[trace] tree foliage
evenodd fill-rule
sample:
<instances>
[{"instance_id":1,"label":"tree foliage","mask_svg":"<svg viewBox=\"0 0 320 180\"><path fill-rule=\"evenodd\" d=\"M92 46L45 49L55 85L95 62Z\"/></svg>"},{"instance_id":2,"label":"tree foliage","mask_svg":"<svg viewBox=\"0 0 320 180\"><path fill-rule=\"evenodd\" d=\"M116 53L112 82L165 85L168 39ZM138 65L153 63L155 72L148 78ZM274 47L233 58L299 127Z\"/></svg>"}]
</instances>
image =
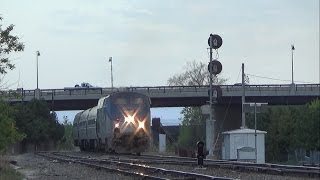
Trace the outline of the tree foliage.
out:
<instances>
[{"instance_id":1,"label":"tree foliage","mask_svg":"<svg viewBox=\"0 0 320 180\"><path fill-rule=\"evenodd\" d=\"M187 146L195 146L196 142L200 140L205 141L205 119L202 114L200 107L185 107L181 112L183 115L182 123L180 127L180 131L178 141L180 145ZM168 86L196 86L209 85L210 80L209 73L207 69L207 65L201 62L194 61L186 63L185 70L183 73L177 74L172 77L168 79ZM226 82L226 79L222 78L214 77L213 80L213 84L222 84Z\"/></svg>"},{"instance_id":2,"label":"tree foliage","mask_svg":"<svg viewBox=\"0 0 320 180\"><path fill-rule=\"evenodd\" d=\"M64 134L62 138L59 142L59 149L61 149L70 150L74 148L73 143L73 141L72 133L73 127L71 121L70 123L67 116L64 116L63 119L64 119L63 123L64 129Z\"/></svg>"},{"instance_id":3,"label":"tree foliage","mask_svg":"<svg viewBox=\"0 0 320 180\"><path fill-rule=\"evenodd\" d=\"M17 125L20 129L20 130L26 134L26 138L25 141L28 142L33 143L37 145L41 142L45 142L49 140L57 141L63 137L64 131L64 127L58 121L55 113L51 113L45 101L33 99L33 100L26 104L21 104L17 106L18 112L16 115Z\"/></svg>"},{"instance_id":4,"label":"tree foliage","mask_svg":"<svg viewBox=\"0 0 320 180\"><path fill-rule=\"evenodd\" d=\"M19 132L16 126L14 116L15 112L16 112L14 108L11 107L6 103L2 101L0 101L0 152L4 150L6 146L11 144L22 139L24 136L24 134L20 133Z\"/></svg>"},{"instance_id":5,"label":"tree foliage","mask_svg":"<svg viewBox=\"0 0 320 180\"><path fill-rule=\"evenodd\" d=\"M307 149L320 151L320 99L318 99L308 104L304 114L302 116L305 118L302 118L303 122L300 122L297 129L297 136L299 137L299 141L300 145L301 146Z\"/></svg>"},{"instance_id":6,"label":"tree foliage","mask_svg":"<svg viewBox=\"0 0 320 180\"><path fill-rule=\"evenodd\" d=\"M182 124L180 127L180 133L178 141L180 145L191 147L195 145L198 141L205 141L205 136L206 128L205 119L203 116L200 108L192 107L187 107L182 110L181 114L185 115L184 116L183 119Z\"/></svg>"},{"instance_id":7,"label":"tree foliage","mask_svg":"<svg viewBox=\"0 0 320 180\"><path fill-rule=\"evenodd\" d=\"M15 121L14 117L15 109L7 104L5 102L1 101L3 93L0 93L0 152L8 145L17 141L21 140L24 136L23 134L18 132ZM2 19L0 15L0 84L2 79L2 76L6 74L8 70L14 69L14 65L10 62L8 57L11 52L16 52L23 51L24 45L19 42L19 38L10 34L13 29L15 25L10 25L7 27L3 28L1 23Z\"/></svg>"},{"instance_id":8,"label":"tree foliage","mask_svg":"<svg viewBox=\"0 0 320 180\"><path fill-rule=\"evenodd\" d=\"M269 108L268 112L261 114L257 114L257 129L267 131L266 138L266 158L268 162L277 161L286 161L289 159L287 157L289 152L301 148L307 150L320 150L320 99L315 100L308 104L303 106L276 106ZM248 113L247 118L248 119L247 124L249 128L254 128L254 116Z\"/></svg>"},{"instance_id":9,"label":"tree foliage","mask_svg":"<svg viewBox=\"0 0 320 180\"><path fill-rule=\"evenodd\" d=\"M24 45L23 43L19 42L19 37L12 35L11 34L12 31L14 27L14 25L12 24L7 27L3 28L1 23L0 25L0 74L6 74L8 69L11 70L15 68L14 64L11 63L9 59L9 54L12 52L16 52L23 51L24 49ZM3 18L0 15L0 24Z\"/></svg>"},{"instance_id":10,"label":"tree foliage","mask_svg":"<svg viewBox=\"0 0 320 180\"><path fill-rule=\"evenodd\" d=\"M16 140L20 140L24 136L18 132L16 127L18 127L19 131L24 133L26 137L25 141L30 142L37 144L42 141L46 141L50 139L56 141L60 139L63 136L64 130L63 126L58 123L57 118L55 113L51 113L48 107L44 101L34 100L24 105L23 103L15 108L7 105L1 104L0 107L0 150L10 143L12 143ZM23 43L19 42L19 37L12 35L12 33L14 26L12 24L7 27L3 27L0 23L0 83L1 81L1 75L4 76L8 71L15 68L14 64L10 62L9 56L11 52L19 52L24 50L24 47ZM0 22L2 22L2 17L0 17ZM2 98L0 95L0 99Z\"/></svg>"}]
</instances>

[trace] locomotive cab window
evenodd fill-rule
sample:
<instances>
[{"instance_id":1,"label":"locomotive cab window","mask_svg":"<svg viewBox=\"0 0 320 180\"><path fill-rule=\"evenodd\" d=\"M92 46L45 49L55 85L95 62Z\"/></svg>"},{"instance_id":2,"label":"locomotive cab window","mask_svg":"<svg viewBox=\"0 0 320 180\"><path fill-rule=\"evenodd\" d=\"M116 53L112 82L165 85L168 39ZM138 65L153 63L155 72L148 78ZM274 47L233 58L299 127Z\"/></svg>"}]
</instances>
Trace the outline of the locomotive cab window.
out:
<instances>
[{"instance_id":1,"label":"locomotive cab window","mask_svg":"<svg viewBox=\"0 0 320 180\"><path fill-rule=\"evenodd\" d=\"M146 100L144 96L133 94L120 94L122 95L117 95L111 98L110 99L107 104L107 108L108 106L107 111L111 119L124 119L124 116L135 114L137 115L137 118L142 119L145 117L148 112L149 105L147 105L148 103L147 98Z\"/></svg>"},{"instance_id":2,"label":"locomotive cab window","mask_svg":"<svg viewBox=\"0 0 320 180\"><path fill-rule=\"evenodd\" d=\"M115 104L122 105L127 104L127 103L126 99L123 98L119 98L115 100Z\"/></svg>"},{"instance_id":3,"label":"locomotive cab window","mask_svg":"<svg viewBox=\"0 0 320 180\"><path fill-rule=\"evenodd\" d=\"M136 98L132 99L132 104L143 104L143 99L141 98Z\"/></svg>"}]
</instances>

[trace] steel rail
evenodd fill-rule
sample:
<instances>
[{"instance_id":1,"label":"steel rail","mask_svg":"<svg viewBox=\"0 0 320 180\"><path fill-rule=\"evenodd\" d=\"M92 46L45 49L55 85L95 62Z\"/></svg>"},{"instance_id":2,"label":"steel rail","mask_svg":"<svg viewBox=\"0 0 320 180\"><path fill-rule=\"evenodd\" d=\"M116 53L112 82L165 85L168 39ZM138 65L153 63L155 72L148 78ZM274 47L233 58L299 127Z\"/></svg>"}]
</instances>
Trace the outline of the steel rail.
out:
<instances>
[{"instance_id":1,"label":"steel rail","mask_svg":"<svg viewBox=\"0 0 320 180\"><path fill-rule=\"evenodd\" d=\"M205 167L215 167L233 169L238 169L241 171L249 171L262 172L271 174L288 175L297 175L311 177L320 177L320 167L300 166L287 165L273 164L269 163L259 164L248 162L231 161L223 160L204 160ZM122 161L138 163L159 164L159 163L177 165L197 165L197 158L191 158L171 156L144 155L139 157L127 155L128 156L120 156L123 157L127 157L130 159L122 159Z\"/></svg>"},{"instance_id":2,"label":"steel rail","mask_svg":"<svg viewBox=\"0 0 320 180\"><path fill-rule=\"evenodd\" d=\"M128 175L131 175L143 177L145 179L161 179L182 178L180 177L187 178L212 179L231 180L231 178L219 177L212 176L208 175L181 171L171 170L143 165L136 164L124 162L113 160L104 160L93 158L89 158L76 156L72 156L58 153L50 153L50 155L44 152L40 152L36 154L38 154L48 158L57 159L67 162L71 162L83 164L91 167L100 168ZM117 168L113 168L100 165L102 164L113 164L117 165ZM139 171L143 170L143 173L139 172L132 172L134 169ZM163 175L161 176L150 175L155 173ZM131 170L126 170L126 168Z\"/></svg>"}]
</instances>

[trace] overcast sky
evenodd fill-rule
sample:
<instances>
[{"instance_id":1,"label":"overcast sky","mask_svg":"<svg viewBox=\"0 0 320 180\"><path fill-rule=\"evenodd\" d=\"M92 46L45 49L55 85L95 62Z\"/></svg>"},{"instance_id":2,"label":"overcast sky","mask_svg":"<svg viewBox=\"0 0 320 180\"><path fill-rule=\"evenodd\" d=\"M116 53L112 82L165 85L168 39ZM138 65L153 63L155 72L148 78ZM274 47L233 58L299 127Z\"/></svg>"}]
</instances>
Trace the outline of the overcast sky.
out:
<instances>
[{"instance_id":1,"label":"overcast sky","mask_svg":"<svg viewBox=\"0 0 320 180\"><path fill-rule=\"evenodd\" d=\"M250 84L291 84L291 44L295 44L294 59L294 80L298 83L319 83L319 0L227 0L223 1L209 0L198 1L190 0L163 0L159 1L145 0L136 1L132 0L108 0L57 0L53 1L41 0L20 1L16 0L0 0L0 13L3 18L2 25L15 24L14 33L20 37L25 46L25 52L10 55L17 68L6 76L11 89L22 87L26 89L36 89L36 51L40 50L39 65L39 89L45 89L69 87L82 82L88 82L95 86L106 87L111 87L109 57L113 56L113 66L114 86L160 86L167 85L167 80L175 74L183 72L186 62L195 60L207 63L209 59L207 39L210 33L219 34L223 40L223 44L218 51L220 60L223 66L222 76L228 79L227 84L233 84L240 81L240 75L241 63L245 63L245 72L250 75ZM266 77L260 78L254 76Z\"/></svg>"}]
</instances>

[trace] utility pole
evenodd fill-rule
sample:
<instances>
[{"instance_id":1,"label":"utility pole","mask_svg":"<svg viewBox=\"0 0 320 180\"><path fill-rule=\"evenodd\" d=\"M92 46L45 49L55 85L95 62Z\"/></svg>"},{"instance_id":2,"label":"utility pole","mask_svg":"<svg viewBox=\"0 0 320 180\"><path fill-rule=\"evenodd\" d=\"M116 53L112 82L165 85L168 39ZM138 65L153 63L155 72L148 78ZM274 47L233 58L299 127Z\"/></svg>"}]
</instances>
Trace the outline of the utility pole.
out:
<instances>
[{"instance_id":1,"label":"utility pole","mask_svg":"<svg viewBox=\"0 0 320 180\"><path fill-rule=\"evenodd\" d=\"M254 114L255 128L255 134L254 132L255 140L255 161L257 164L257 115L256 117L257 111L257 103L254 103Z\"/></svg>"},{"instance_id":2,"label":"utility pole","mask_svg":"<svg viewBox=\"0 0 320 180\"><path fill-rule=\"evenodd\" d=\"M292 55L292 84L294 84L293 75L293 52L295 49L294 45L291 45Z\"/></svg>"},{"instance_id":3,"label":"utility pole","mask_svg":"<svg viewBox=\"0 0 320 180\"><path fill-rule=\"evenodd\" d=\"M267 111L267 107L268 103L259 103L255 102L253 103L244 103L245 107L245 111L247 112L254 113L254 122L255 130L254 128L255 144L254 142L255 150L255 160L256 164L258 162L258 158L257 136L257 113L265 113ZM253 106L253 111L252 109Z\"/></svg>"},{"instance_id":4,"label":"utility pole","mask_svg":"<svg viewBox=\"0 0 320 180\"><path fill-rule=\"evenodd\" d=\"M38 51L36 51L36 62L37 76L37 89L39 89L38 84L38 57L40 56L40 52Z\"/></svg>"},{"instance_id":5,"label":"utility pole","mask_svg":"<svg viewBox=\"0 0 320 180\"><path fill-rule=\"evenodd\" d=\"M244 68L244 63L242 63L242 124L241 128L246 128L245 115L244 105L245 103L245 79L244 81L245 77Z\"/></svg>"},{"instance_id":6,"label":"utility pole","mask_svg":"<svg viewBox=\"0 0 320 180\"><path fill-rule=\"evenodd\" d=\"M112 61L112 57L109 57L109 62L111 62L111 90L113 93L113 74Z\"/></svg>"}]
</instances>

